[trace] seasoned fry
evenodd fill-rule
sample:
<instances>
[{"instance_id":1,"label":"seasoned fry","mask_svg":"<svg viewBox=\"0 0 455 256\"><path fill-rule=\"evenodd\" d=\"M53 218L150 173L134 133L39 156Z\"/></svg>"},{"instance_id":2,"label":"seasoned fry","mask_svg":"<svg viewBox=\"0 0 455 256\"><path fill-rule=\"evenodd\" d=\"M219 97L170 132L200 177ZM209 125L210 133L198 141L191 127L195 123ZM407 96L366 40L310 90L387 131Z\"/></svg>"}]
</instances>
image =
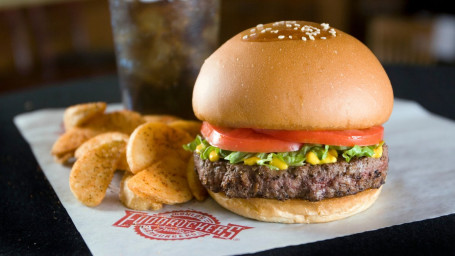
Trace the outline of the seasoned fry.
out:
<instances>
[{"instance_id":1,"label":"seasoned fry","mask_svg":"<svg viewBox=\"0 0 455 256\"><path fill-rule=\"evenodd\" d=\"M196 135L200 134L200 131L202 123L198 121L186 120L176 120L178 121L174 121L168 124L170 126L177 129L180 129L187 132L193 139Z\"/></svg>"},{"instance_id":2,"label":"seasoned fry","mask_svg":"<svg viewBox=\"0 0 455 256\"><path fill-rule=\"evenodd\" d=\"M92 103L87 103L74 105L67 108L64 113L64 118L63 118L65 130L68 130L74 127L80 126L90 120L90 119L103 114L106 108L106 102L94 102Z\"/></svg>"},{"instance_id":3,"label":"seasoned fry","mask_svg":"<svg viewBox=\"0 0 455 256\"><path fill-rule=\"evenodd\" d=\"M191 155L191 153L186 151L182 148L182 145L188 143L192 140L192 137L185 132L171 127L165 124L156 122L149 123L146 123L138 127L131 135L127 147L127 161L130 168L133 173L138 173L156 162L162 161L163 158L170 157L176 159L180 159L185 162Z\"/></svg>"},{"instance_id":4,"label":"seasoned fry","mask_svg":"<svg viewBox=\"0 0 455 256\"><path fill-rule=\"evenodd\" d=\"M155 168L161 169L173 174L186 178L186 173L187 163L181 159L175 156L171 155L166 155L168 156L164 156L161 160L156 161L151 165Z\"/></svg>"},{"instance_id":5,"label":"seasoned fry","mask_svg":"<svg viewBox=\"0 0 455 256\"><path fill-rule=\"evenodd\" d=\"M68 163L71 158L72 160L74 153L72 152L66 152L68 153L64 153L57 155L54 156L54 159L57 163L64 164Z\"/></svg>"},{"instance_id":6,"label":"seasoned fry","mask_svg":"<svg viewBox=\"0 0 455 256\"><path fill-rule=\"evenodd\" d=\"M181 120L178 117L170 115L144 115L143 118L144 118L146 122L154 122L169 123L177 120Z\"/></svg>"},{"instance_id":7,"label":"seasoned fry","mask_svg":"<svg viewBox=\"0 0 455 256\"><path fill-rule=\"evenodd\" d=\"M98 206L105 196L108 187L116 170L126 171L121 181L119 199L126 207L137 210L157 210L162 208L164 204L174 204L187 202L194 196L198 200L204 200L207 196L206 191L197 179L192 165L187 163L192 154L182 149L182 145L190 142L200 131L201 123L196 121L182 120L177 117L168 115L150 115L142 116L137 112L125 110L105 113L106 103L102 102L94 102L72 106L65 110L64 119L65 132L54 144L51 151L58 163L69 163L69 159L76 159L70 173L69 183L72 193L79 201L88 206Z\"/></svg>"},{"instance_id":8,"label":"seasoned fry","mask_svg":"<svg viewBox=\"0 0 455 256\"><path fill-rule=\"evenodd\" d=\"M85 205L90 206L95 206L101 203L102 200L105 196L106 190L112 179L120 158L126 147L126 142L122 141L112 141L100 145L82 155L75 163L71 171L69 180L70 188L74 196Z\"/></svg>"},{"instance_id":9,"label":"seasoned fry","mask_svg":"<svg viewBox=\"0 0 455 256\"><path fill-rule=\"evenodd\" d=\"M97 118L93 119L82 127L86 128L96 130L101 133L106 132L111 132L115 131L120 132L127 134L131 134L135 128L146 122L139 113L133 111L125 110L116 111L105 114Z\"/></svg>"},{"instance_id":10,"label":"seasoned fry","mask_svg":"<svg viewBox=\"0 0 455 256\"><path fill-rule=\"evenodd\" d=\"M132 192L129 188L128 186L128 182L133 176L132 174L126 173L125 173L121 181L119 197L121 202L127 207L131 209L138 210L158 210L162 208L164 204L158 203L148 198L144 198L140 197Z\"/></svg>"},{"instance_id":11,"label":"seasoned fry","mask_svg":"<svg viewBox=\"0 0 455 256\"><path fill-rule=\"evenodd\" d=\"M132 111L123 110L109 113L92 118L89 122L79 127L75 127L65 132L54 144L51 152L55 157L57 161L68 159L73 156L76 149L86 141L100 134L108 132L119 132L127 134L131 134L135 128L146 121L137 113Z\"/></svg>"},{"instance_id":12,"label":"seasoned fry","mask_svg":"<svg viewBox=\"0 0 455 256\"><path fill-rule=\"evenodd\" d=\"M97 147L102 144L113 141L124 141L126 144L128 141L128 135L124 133L118 132L106 132L108 133L103 133L96 136L86 141L80 146L79 146L75 152L75 156L76 158L80 158L83 154Z\"/></svg>"},{"instance_id":13,"label":"seasoned fry","mask_svg":"<svg viewBox=\"0 0 455 256\"><path fill-rule=\"evenodd\" d=\"M74 155L74 151L83 143L89 139L101 133L95 130L77 127L76 127L69 130L61 136L58 139L54 144L52 148L51 152L55 157L58 162L63 163Z\"/></svg>"},{"instance_id":14,"label":"seasoned fry","mask_svg":"<svg viewBox=\"0 0 455 256\"><path fill-rule=\"evenodd\" d=\"M96 136L90 139L85 142L76 150L74 156L79 159L85 153L102 144L113 141L122 141L127 143L129 137L127 134L118 132L106 132L108 133L103 133ZM119 161L117 168L124 171L130 171L129 167L126 160L126 150L124 150L121 155Z\"/></svg>"},{"instance_id":15,"label":"seasoned fry","mask_svg":"<svg viewBox=\"0 0 455 256\"><path fill-rule=\"evenodd\" d=\"M192 199L192 195L185 177L174 172L166 170L160 166L153 165L135 175L128 181L128 187L136 194L144 198L149 198L157 202L168 204L184 203Z\"/></svg>"},{"instance_id":16,"label":"seasoned fry","mask_svg":"<svg viewBox=\"0 0 455 256\"><path fill-rule=\"evenodd\" d=\"M187 168L187 174L186 172L189 187L193 196L199 201L202 201L206 199L208 195L207 191L203 186L198 178L194 168L194 162L193 157L191 157L188 163Z\"/></svg>"},{"instance_id":17,"label":"seasoned fry","mask_svg":"<svg viewBox=\"0 0 455 256\"><path fill-rule=\"evenodd\" d=\"M127 162L126 157L126 149L125 152L122 154L118 163L117 169L122 171L126 171L127 172L132 173Z\"/></svg>"}]
</instances>

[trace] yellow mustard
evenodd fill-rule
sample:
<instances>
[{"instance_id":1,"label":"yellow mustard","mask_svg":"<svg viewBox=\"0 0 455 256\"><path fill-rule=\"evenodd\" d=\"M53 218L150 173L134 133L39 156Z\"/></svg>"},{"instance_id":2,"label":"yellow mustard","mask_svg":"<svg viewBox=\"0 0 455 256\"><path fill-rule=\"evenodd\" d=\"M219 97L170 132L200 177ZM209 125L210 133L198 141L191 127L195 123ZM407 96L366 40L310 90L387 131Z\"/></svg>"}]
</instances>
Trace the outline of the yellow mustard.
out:
<instances>
[{"instance_id":1,"label":"yellow mustard","mask_svg":"<svg viewBox=\"0 0 455 256\"><path fill-rule=\"evenodd\" d=\"M275 157L273 157L271 162L270 163L271 165L276 167L281 170L283 170L288 168L288 165L283 161Z\"/></svg>"},{"instance_id":2,"label":"yellow mustard","mask_svg":"<svg viewBox=\"0 0 455 256\"><path fill-rule=\"evenodd\" d=\"M204 144L200 144L196 147L195 152L199 154L202 153L202 152L205 148L205 145Z\"/></svg>"},{"instance_id":3,"label":"yellow mustard","mask_svg":"<svg viewBox=\"0 0 455 256\"><path fill-rule=\"evenodd\" d=\"M209 160L212 162L218 161L219 160L219 156L215 150L214 150L210 152L209 156Z\"/></svg>"},{"instance_id":4,"label":"yellow mustard","mask_svg":"<svg viewBox=\"0 0 455 256\"><path fill-rule=\"evenodd\" d=\"M260 158L256 157L252 157L248 158L244 160L244 164L249 165L255 165Z\"/></svg>"},{"instance_id":5,"label":"yellow mustard","mask_svg":"<svg viewBox=\"0 0 455 256\"><path fill-rule=\"evenodd\" d=\"M382 156L383 150L382 145L378 146L378 147L374 149L374 155L371 157L376 158L380 158Z\"/></svg>"},{"instance_id":6,"label":"yellow mustard","mask_svg":"<svg viewBox=\"0 0 455 256\"><path fill-rule=\"evenodd\" d=\"M337 162L338 153L337 152L335 149L330 149L327 154L326 158L322 160L318 158L316 154L315 153L311 151L306 154L306 161L311 164L313 165L322 164L333 163Z\"/></svg>"}]
</instances>

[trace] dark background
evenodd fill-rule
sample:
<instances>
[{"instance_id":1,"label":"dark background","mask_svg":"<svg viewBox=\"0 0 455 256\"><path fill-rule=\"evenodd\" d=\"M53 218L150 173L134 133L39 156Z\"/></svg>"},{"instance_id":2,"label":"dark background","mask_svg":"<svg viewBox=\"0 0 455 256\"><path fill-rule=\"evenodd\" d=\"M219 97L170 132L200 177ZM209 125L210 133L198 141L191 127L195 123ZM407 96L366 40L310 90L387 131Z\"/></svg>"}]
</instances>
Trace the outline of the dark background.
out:
<instances>
[{"instance_id":1,"label":"dark background","mask_svg":"<svg viewBox=\"0 0 455 256\"><path fill-rule=\"evenodd\" d=\"M305 20L319 22L326 22L353 35L369 46L383 64L424 65L454 65L455 57L447 57L454 53L455 41L455 10L451 1L435 0L429 1L411 0L226 0L221 0L221 19L219 40L220 44L240 31L257 24L281 20ZM108 5L108 0L37 0L33 1L11 0L1 0L0 5L0 94L81 77L90 77L106 74L114 74L116 71ZM434 46L439 42L454 42L448 54L435 52ZM442 21L448 26L449 33L443 33L447 38L441 38L435 35Z\"/></svg>"}]
</instances>

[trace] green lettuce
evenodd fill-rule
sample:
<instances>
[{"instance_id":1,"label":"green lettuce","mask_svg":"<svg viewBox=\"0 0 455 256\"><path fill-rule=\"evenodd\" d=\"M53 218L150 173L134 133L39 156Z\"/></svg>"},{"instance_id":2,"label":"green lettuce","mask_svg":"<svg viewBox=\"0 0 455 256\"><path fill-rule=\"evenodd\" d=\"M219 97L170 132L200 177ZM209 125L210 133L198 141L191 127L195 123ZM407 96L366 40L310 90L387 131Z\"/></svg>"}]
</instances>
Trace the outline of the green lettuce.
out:
<instances>
[{"instance_id":1,"label":"green lettuce","mask_svg":"<svg viewBox=\"0 0 455 256\"><path fill-rule=\"evenodd\" d=\"M374 149L378 147L383 145L384 142L381 142L380 144L368 146L358 146L356 145L346 150L342 153L343 158L348 162L353 158L356 157L365 157L363 156L369 157L373 156L375 154Z\"/></svg>"},{"instance_id":2,"label":"green lettuce","mask_svg":"<svg viewBox=\"0 0 455 256\"><path fill-rule=\"evenodd\" d=\"M285 163L289 166L300 166L304 164L306 160L306 154L311 151L315 153L319 159L324 160L327 156L329 150L334 149L344 158L346 162L350 162L353 158L366 156L370 157L374 155L374 149L383 145L384 142L375 145L365 146L357 146L350 147L315 144L304 144L298 151L286 152L259 153L251 152L229 151L211 145L205 140L201 136L197 135L193 141L183 146L184 149L188 151L194 152L199 145L202 145L199 153L201 159L205 160L209 158L210 153L214 151L223 159L228 161L233 164L240 163L249 158L254 157L260 158L257 162L258 165L264 165L274 170L278 170L278 168L270 164L273 158L277 158Z\"/></svg>"}]
</instances>

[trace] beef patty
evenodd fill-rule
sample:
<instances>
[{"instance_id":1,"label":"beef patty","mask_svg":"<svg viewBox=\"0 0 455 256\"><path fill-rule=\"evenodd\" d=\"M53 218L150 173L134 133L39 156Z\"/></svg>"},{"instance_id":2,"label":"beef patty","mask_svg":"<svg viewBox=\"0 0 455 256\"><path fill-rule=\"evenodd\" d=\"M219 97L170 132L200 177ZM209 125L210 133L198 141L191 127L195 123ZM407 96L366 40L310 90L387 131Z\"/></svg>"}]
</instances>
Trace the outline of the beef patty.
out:
<instances>
[{"instance_id":1,"label":"beef patty","mask_svg":"<svg viewBox=\"0 0 455 256\"><path fill-rule=\"evenodd\" d=\"M195 168L204 187L216 193L223 192L230 198L265 198L282 200L291 199L303 199L311 201L318 201L323 199L351 195L372 188L378 188L385 183L388 166L388 148L384 143L382 158L367 157L355 158L348 163L340 156L336 163L317 165L304 164L303 166L296 166L283 170L274 171L265 166L237 164L231 164L227 161L223 160L212 162L208 160L203 160L194 152Z\"/></svg>"}]
</instances>

